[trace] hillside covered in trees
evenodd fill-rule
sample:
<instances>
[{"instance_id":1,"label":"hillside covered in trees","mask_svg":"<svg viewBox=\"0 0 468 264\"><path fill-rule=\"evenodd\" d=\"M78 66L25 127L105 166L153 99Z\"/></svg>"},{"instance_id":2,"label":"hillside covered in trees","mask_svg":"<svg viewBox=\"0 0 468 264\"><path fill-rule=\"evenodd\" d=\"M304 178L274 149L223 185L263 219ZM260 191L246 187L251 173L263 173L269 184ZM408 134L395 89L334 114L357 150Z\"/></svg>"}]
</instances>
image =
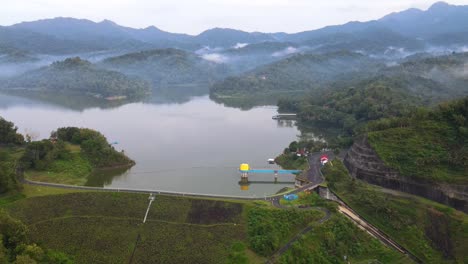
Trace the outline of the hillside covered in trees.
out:
<instances>
[{"instance_id":1,"label":"hillside covered in trees","mask_svg":"<svg viewBox=\"0 0 468 264\"><path fill-rule=\"evenodd\" d=\"M345 133L352 134L368 121L384 118L401 116L412 111L418 106L430 106L439 102L468 95L468 74L466 66L468 62L468 58L466 53L426 58L414 58L392 67L382 68L374 77L352 80L342 80L335 83L330 89L312 93L302 99L283 99L278 102L279 110L285 112L297 112L301 121L306 122L323 122L343 129Z\"/></svg>"},{"instance_id":2,"label":"hillside covered in trees","mask_svg":"<svg viewBox=\"0 0 468 264\"><path fill-rule=\"evenodd\" d=\"M130 78L119 72L104 70L96 67L88 61L76 57L52 63L50 66L45 67L25 73L19 76L8 79L1 84L0 88L10 91L21 90L54 92L86 95L99 98L116 97L124 97L128 99L133 99L140 98L148 94L150 91L149 85L144 81Z\"/></svg>"},{"instance_id":3,"label":"hillside covered in trees","mask_svg":"<svg viewBox=\"0 0 468 264\"><path fill-rule=\"evenodd\" d=\"M401 175L438 182L462 184L468 185L468 97L463 98L452 102L441 104L433 110L422 109L400 118L387 118L369 123L366 128L368 135L369 142L383 161L389 166L398 170Z\"/></svg>"},{"instance_id":4,"label":"hillside covered in trees","mask_svg":"<svg viewBox=\"0 0 468 264\"><path fill-rule=\"evenodd\" d=\"M29 142L26 146L24 153L20 160L25 173L25 177L34 180L49 182L83 185L87 183L91 174L95 169L108 168L129 168L136 163L127 157L123 152L116 151L113 146L108 143L106 138L100 133L94 130L74 127L67 127L65 128L60 128L52 133L51 139Z\"/></svg>"},{"instance_id":5,"label":"hillside covered in trees","mask_svg":"<svg viewBox=\"0 0 468 264\"><path fill-rule=\"evenodd\" d=\"M317 91L326 88L338 80L348 80L371 75L378 69L383 66L380 62L363 55L347 51L336 52L323 54L296 54L276 62L263 66L239 76L229 77L224 80L213 85L210 91L213 97L247 97L271 95L272 93L277 98L299 95L312 91Z\"/></svg>"},{"instance_id":6,"label":"hillside covered in trees","mask_svg":"<svg viewBox=\"0 0 468 264\"><path fill-rule=\"evenodd\" d=\"M155 88L168 85L195 84L200 83L204 84L211 83L226 75L227 71L226 67L221 64L219 64L205 60L192 53L176 49L170 48L168 49L159 49L142 51L109 58L103 61L101 66L112 70L116 70L132 76L137 76L151 82Z\"/></svg>"}]
</instances>

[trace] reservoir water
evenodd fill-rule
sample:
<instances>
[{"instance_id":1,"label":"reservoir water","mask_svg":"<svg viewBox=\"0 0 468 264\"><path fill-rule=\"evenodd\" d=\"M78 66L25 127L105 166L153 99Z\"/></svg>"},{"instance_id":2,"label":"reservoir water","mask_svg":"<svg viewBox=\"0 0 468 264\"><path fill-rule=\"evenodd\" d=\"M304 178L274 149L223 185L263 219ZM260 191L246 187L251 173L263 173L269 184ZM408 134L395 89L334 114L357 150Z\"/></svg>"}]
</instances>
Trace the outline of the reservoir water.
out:
<instances>
[{"instance_id":1,"label":"reservoir water","mask_svg":"<svg viewBox=\"0 0 468 264\"><path fill-rule=\"evenodd\" d=\"M277 112L276 107L259 107L248 110L227 107L212 101L206 96L194 97L183 103L165 103L160 100L151 100L158 103L132 103L111 108L92 107L77 110L51 103L6 95L0 95L0 116L15 123L21 133L28 133L36 139L48 138L51 131L59 127L70 126L86 127L100 131L107 137L109 142L119 142L114 147L119 150L124 150L129 157L136 161L136 165L130 169L116 173L99 172L90 179L90 185L150 189L185 192L229 195L260 196L274 193L284 187L293 185L295 175L279 175L279 181L288 183L273 184L274 175L265 174L251 175L250 180L264 182L250 185L248 190L241 190L239 185L240 175L238 171L239 163L248 163L254 168L279 168L274 165L269 165L267 159L276 157L291 141L296 140L300 133L294 123L271 119Z\"/></svg>"}]
</instances>

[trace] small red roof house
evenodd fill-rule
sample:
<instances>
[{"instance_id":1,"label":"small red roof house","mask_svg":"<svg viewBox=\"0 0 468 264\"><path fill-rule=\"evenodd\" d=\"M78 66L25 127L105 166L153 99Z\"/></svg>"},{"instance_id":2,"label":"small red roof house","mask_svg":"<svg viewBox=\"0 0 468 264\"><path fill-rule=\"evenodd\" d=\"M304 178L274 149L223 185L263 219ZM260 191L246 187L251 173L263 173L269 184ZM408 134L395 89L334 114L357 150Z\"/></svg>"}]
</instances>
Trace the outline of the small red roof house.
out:
<instances>
[{"instance_id":1,"label":"small red roof house","mask_svg":"<svg viewBox=\"0 0 468 264\"><path fill-rule=\"evenodd\" d=\"M326 164L328 162L328 158L327 155L323 155L320 157L320 161L322 165Z\"/></svg>"}]
</instances>

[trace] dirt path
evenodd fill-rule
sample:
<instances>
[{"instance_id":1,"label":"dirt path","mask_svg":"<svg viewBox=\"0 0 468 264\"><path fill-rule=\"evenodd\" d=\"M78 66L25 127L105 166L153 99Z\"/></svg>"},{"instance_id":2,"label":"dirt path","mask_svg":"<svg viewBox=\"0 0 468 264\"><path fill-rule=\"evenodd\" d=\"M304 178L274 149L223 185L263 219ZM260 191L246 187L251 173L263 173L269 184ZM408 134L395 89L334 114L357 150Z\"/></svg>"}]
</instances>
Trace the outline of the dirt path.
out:
<instances>
[{"instance_id":1,"label":"dirt path","mask_svg":"<svg viewBox=\"0 0 468 264\"><path fill-rule=\"evenodd\" d=\"M343 204L339 204L338 211L350 219L353 223L373 237L377 239L381 242L389 247L394 249L400 253L405 255L417 263L423 263L422 261L396 242L394 241L381 231L369 223L348 206Z\"/></svg>"}]
</instances>

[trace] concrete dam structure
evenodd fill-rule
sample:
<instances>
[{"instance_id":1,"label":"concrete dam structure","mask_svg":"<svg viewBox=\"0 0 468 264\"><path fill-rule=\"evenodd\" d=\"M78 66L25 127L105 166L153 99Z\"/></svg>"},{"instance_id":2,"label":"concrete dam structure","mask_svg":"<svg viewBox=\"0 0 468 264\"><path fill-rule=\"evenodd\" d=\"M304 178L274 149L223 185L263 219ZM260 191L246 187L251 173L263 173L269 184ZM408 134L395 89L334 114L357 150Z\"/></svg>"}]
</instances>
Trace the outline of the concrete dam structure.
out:
<instances>
[{"instance_id":1,"label":"concrete dam structure","mask_svg":"<svg viewBox=\"0 0 468 264\"><path fill-rule=\"evenodd\" d=\"M363 180L371 184L420 196L452 207L463 212L468 213L468 185L460 185L430 182L425 180L402 176L395 170L386 166L372 147L365 136L361 136L355 140L353 145L345 156L344 163L353 177Z\"/></svg>"}]
</instances>

